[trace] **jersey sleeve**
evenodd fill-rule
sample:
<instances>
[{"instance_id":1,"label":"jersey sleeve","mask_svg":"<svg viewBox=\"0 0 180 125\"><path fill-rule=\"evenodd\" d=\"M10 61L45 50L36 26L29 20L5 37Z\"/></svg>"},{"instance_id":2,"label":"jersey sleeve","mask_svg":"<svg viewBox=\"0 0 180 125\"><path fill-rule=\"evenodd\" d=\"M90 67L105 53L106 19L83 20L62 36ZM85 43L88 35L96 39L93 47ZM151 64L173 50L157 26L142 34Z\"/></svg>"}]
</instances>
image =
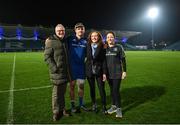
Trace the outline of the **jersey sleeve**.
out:
<instances>
[{"instance_id":1,"label":"jersey sleeve","mask_svg":"<svg viewBox=\"0 0 180 125\"><path fill-rule=\"evenodd\" d=\"M120 47L121 48L120 51L122 63L122 67L124 72L126 72L127 68L126 70L126 57L124 49L121 44Z\"/></svg>"},{"instance_id":2,"label":"jersey sleeve","mask_svg":"<svg viewBox=\"0 0 180 125\"><path fill-rule=\"evenodd\" d=\"M122 46L123 45L120 45L121 51L121 57L123 58L124 57L125 58L126 57L124 49Z\"/></svg>"}]
</instances>

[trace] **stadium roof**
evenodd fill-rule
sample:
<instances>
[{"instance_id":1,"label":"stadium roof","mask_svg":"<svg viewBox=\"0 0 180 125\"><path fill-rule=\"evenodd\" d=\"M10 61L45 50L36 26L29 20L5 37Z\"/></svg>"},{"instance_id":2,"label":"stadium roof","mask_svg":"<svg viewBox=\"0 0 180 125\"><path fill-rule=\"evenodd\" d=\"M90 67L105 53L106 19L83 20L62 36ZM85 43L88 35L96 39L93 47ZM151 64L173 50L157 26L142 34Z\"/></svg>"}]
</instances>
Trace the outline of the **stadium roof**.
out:
<instances>
[{"instance_id":1,"label":"stadium roof","mask_svg":"<svg viewBox=\"0 0 180 125\"><path fill-rule=\"evenodd\" d=\"M35 39L33 38L37 37L37 39L44 39L48 37L50 35L54 33L54 28L49 28L41 26L37 26L33 27L23 26L19 24L17 25L0 25L0 39L17 39L17 37L20 37L24 39ZM141 32L129 31L124 31L112 30L111 31L115 32L116 36L116 37L123 38L121 37L126 37L127 39L131 37L136 36L140 34L141 34ZM67 28L66 29L67 35L73 33L73 29ZM110 31L110 30L102 30L100 31L103 35ZM86 34L90 33L88 32L95 30L93 29L86 29Z\"/></svg>"},{"instance_id":2,"label":"stadium roof","mask_svg":"<svg viewBox=\"0 0 180 125\"><path fill-rule=\"evenodd\" d=\"M113 32L115 32L117 37L124 37L128 38L142 34L142 32L130 31L121 31L113 30Z\"/></svg>"}]
</instances>

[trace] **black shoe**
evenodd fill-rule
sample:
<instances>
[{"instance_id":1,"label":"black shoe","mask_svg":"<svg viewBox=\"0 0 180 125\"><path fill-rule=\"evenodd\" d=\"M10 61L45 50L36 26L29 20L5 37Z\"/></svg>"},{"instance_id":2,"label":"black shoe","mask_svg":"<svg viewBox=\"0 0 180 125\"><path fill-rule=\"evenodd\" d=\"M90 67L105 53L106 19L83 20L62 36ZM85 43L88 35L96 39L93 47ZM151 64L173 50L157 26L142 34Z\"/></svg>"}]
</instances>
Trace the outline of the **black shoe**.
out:
<instances>
[{"instance_id":1,"label":"black shoe","mask_svg":"<svg viewBox=\"0 0 180 125\"><path fill-rule=\"evenodd\" d=\"M54 114L53 115L53 121L57 121L61 119L63 115L63 111L58 112L60 113Z\"/></svg>"},{"instance_id":2,"label":"black shoe","mask_svg":"<svg viewBox=\"0 0 180 125\"><path fill-rule=\"evenodd\" d=\"M80 105L80 109L81 109L87 112L88 111L90 110L84 106L83 104L81 107Z\"/></svg>"},{"instance_id":3,"label":"black shoe","mask_svg":"<svg viewBox=\"0 0 180 125\"><path fill-rule=\"evenodd\" d=\"M63 110L63 116L68 117L71 115L65 110Z\"/></svg>"},{"instance_id":4,"label":"black shoe","mask_svg":"<svg viewBox=\"0 0 180 125\"><path fill-rule=\"evenodd\" d=\"M95 104L93 104L92 109L93 112L97 113L98 112L97 105Z\"/></svg>"},{"instance_id":5,"label":"black shoe","mask_svg":"<svg viewBox=\"0 0 180 125\"><path fill-rule=\"evenodd\" d=\"M55 114L53 116L53 121L58 121L59 119L58 120L58 116L59 115Z\"/></svg>"},{"instance_id":6,"label":"black shoe","mask_svg":"<svg viewBox=\"0 0 180 125\"><path fill-rule=\"evenodd\" d=\"M107 111L106 106L103 106L102 111L103 114L107 114Z\"/></svg>"},{"instance_id":7,"label":"black shoe","mask_svg":"<svg viewBox=\"0 0 180 125\"><path fill-rule=\"evenodd\" d=\"M79 105L76 109L76 112L73 113L81 113L81 109Z\"/></svg>"},{"instance_id":8,"label":"black shoe","mask_svg":"<svg viewBox=\"0 0 180 125\"><path fill-rule=\"evenodd\" d=\"M71 110L72 113L76 113L77 111L78 110L74 107L72 107Z\"/></svg>"}]
</instances>

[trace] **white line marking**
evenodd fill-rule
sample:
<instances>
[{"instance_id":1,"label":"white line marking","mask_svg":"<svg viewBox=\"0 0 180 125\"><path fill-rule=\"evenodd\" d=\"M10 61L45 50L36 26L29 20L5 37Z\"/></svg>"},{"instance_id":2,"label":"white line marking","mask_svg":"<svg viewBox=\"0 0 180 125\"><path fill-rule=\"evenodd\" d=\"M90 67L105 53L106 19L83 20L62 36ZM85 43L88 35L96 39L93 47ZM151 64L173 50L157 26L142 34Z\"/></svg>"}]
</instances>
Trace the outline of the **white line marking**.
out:
<instances>
[{"instance_id":1,"label":"white line marking","mask_svg":"<svg viewBox=\"0 0 180 125\"><path fill-rule=\"evenodd\" d=\"M0 91L0 93L6 93L11 91L16 92L20 91L33 90L41 89L48 88L52 87L52 85L48 85L50 86L46 86L36 87L26 88L20 89L6 90Z\"/></svg>"},{"instance_id":2,"label":"white line marking","mask_svg":"<svg viewBox=\"0 0 180 125\"><path fill-rule=\"evenodd\" d=\"M9 100L8 111L7 109L8 113L7 118L7 122L8 124L12 124L13 122L13 107L14 95L13 91L14 87L15 71L16 56L16 53L14 56L13 66L11 79L10 90L12 91L9 91Z\"/></svg>"}]
</instances>

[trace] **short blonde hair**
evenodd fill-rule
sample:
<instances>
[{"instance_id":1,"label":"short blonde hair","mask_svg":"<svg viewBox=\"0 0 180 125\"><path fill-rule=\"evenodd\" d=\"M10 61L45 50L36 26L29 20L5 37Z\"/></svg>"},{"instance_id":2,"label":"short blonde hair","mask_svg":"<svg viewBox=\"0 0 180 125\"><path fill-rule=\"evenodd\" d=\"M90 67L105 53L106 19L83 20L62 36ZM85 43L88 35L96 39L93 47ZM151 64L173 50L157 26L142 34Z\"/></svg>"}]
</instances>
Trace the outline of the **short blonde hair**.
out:
<instances>
[{"instance_id":1,"label":"short blonde hair","mask_svg":"<svg viewBox=\"0 0 180 125\"><path fill-rule=\"evenodd\" d=\"M65 29L65 27L61 24L57 24L55 28L55 30L59 27L61 27Z\"/></svg>"}]
</instances>

